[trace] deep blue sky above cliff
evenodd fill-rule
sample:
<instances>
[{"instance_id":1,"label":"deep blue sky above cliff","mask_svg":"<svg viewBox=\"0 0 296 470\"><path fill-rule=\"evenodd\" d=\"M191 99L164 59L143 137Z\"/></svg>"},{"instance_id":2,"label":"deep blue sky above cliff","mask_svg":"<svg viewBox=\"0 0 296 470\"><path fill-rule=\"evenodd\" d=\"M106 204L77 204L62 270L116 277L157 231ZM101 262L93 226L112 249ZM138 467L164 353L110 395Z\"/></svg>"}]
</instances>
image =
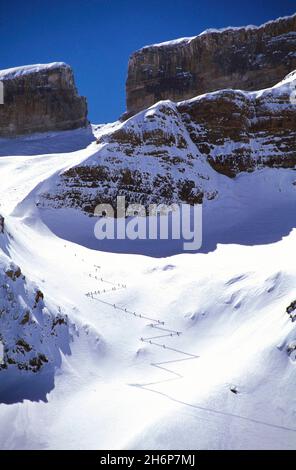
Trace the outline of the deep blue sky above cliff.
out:
<instances>
[{"instance_id":1,"label":"deep blue sky above cliff","mask_svg":"<svg viewBox=\"0 0 296 470\"><path fill-rule=\"evenodd\" d=\"M287 0L136 0L0 0L0 69L27 64L65 61L73 67L80 94L87 96L91 121L97 123L114 121L125 111L125 82L129 55L134 51L146 45L186 36L193 36L208 28L215 28L253 24L258 25L273 18L292 14L296 10L294 2Z\"/></svg>"}]
</instances>

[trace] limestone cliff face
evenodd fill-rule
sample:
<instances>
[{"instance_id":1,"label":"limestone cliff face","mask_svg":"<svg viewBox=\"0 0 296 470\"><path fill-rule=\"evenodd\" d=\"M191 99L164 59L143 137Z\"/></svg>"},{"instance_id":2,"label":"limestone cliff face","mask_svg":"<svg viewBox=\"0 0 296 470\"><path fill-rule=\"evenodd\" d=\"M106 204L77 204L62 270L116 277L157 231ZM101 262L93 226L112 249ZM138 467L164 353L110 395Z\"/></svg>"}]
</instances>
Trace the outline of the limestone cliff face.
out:
<instances>
[{"instance_id":1,"label":"limestone cliff face","mask_svg":"<svg viewBox=\"0 0 296 470\"><path fill-rule=\"evenodd\" d=\"M86 99L78 95L75 85L72 69L64 63L55 63L51 64L27 66L0 71L0 80L3 84L4 90L4 104L0 104L0 137L8 137L27 133L74 129L87 125L87 106Z\"/></svg>"},{"instance_id":2,"label":"limestone cliff face","mask_svg":"<svg viewBox=\"0 0 296 470\"><path fill-rule=\"evenodd\" d=\"M296 15L269 22L259 27L250 26L245 28L228 28L224 30L209 30L196 37L179 40L152 46L145 47L132 55L129 62L126 88L127 100L127 117L150 106L158 101L169 99L173 101L185 100L204 93L226 88L231 88L249 90L263 89L274 85L290 72L296 68Z\"/></svg>"}]
</instances>

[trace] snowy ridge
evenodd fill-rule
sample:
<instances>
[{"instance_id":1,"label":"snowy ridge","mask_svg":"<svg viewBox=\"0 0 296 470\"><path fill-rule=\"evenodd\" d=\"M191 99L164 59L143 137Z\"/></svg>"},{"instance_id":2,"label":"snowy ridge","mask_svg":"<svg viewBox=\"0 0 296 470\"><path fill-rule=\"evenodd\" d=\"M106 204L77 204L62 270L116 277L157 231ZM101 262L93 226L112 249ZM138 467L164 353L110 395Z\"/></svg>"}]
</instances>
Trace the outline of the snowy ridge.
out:
<instances>
[{"instance_id":1,"label":"snowy ridge","mask_svg":"<svg viewBox=\"0 0 296 470\"><path fill-rule=\"evenodd\" d=\"M164 47L168 47L178 45L186 45L188 44L197 38L209 34L216 34L216 33L220 34L225 32L240 31L244 31L257 30L265 27L269 25L279 23L284 20L290 19L295 17L296 13L289 16L280 17L275 20L271 20L260 25L254 25L240 26L238 27L232 26L221 28L209 28L203 31L196 36L180 38L159 43L148 45L143 47L139 51L151 48Z\"/></svg>"},{"instance_id":2,"label":"snowy ridge","mask_svg":"<svg viewBox=\"0 0 296 470\"><path fill-rule=\"evenodd\" d=\"M281 81L275 85L271 87L264 89L256 91L246 91L239 89L223 89L199 95L188 100L178 102L178 105L182 105L186 104L188 105L196 103L198 101L205 99L210 100L214 100L221 95L227 93L235 93L240 96L251 101L255 101L256 99L261 98L267 97L274 98L286 97L290 95L296 88L296 71L292 71ZM283 106L290 107L292 108L292 104L289 100L283 101Z\"/></svg>"},{"instance_id":3,"label":"snowy ridge","mask_svg":"<svg viewBox=\"0 0 296 470\"><path fill-rule=\"evenodd\" d=\"M285 20L291 19L295 17L296 13L295 14L286 16L280 17L274 20L270 20L260 25L251 25L236 27L232 26L221 28L209 28L201 32L198 36L201 36L205 34L212 33L222 33L226 31L236 31L247 30L245 31L252 30L257 30L263 28L267 27L266 26L279 23Z\"/></svg>"},{"instance_id":4,"label":"snowy ridge","mask_svg":"<svg viewBox=\"0 0 296 470\"><path fill-rule=\"evenodd\" d=\"M77 347L76 343L84 344L86 355L90 358L88 351L96 349L101 340L98 333L94 333L91 327L80 318L72 314L70 319L68 314L72 308L66 303L56 300L60 297L56 294L57 285L49 295L45 284L43 268L39 265L39 273L35 266L34 281L28 278L27 273L31 271L30 261L25 257L30 256L28 250L30 241L16 233L14 220L10 217L5 217L5 230L0 236L0 339L4 352L0 365L0 403L11 404L25 400L38 401L46 401L47 395L53 390L55 378L61 368L63 359L72 354L73 348ZM15 259L22 262L22 267L14 262L10 256L16 251L10 245L17 247ZM89 343L93 343L91 349Z\"/></svg>"},{"instance_id":5,"label":"snowy ridge","mask_svg":"<svg viewBox=\"0 0 296 470\"><path fill-rule=\"evenodd\" d=\"M47 71L52 70L59 68L70 68L70 66L63 62L52 62L54 63L43 64L39 64L20 66L8 69L0 70L0 80L8 80L18 78L23 76Z\"/></svg>"},{"instance_id":6,"label":"snowy ridge","mask_svg":"<svg viewBox=\"0 0 296 470\"><path fill-rule=\"evenodd\" d=\"M148 45L140 49L140 51L143 50L156 47L164 47L177 45L188 44L194 39L197 37L195 36L191 36L193 37L188 37L180 38L173 40L165 41L160 43Z\"/></svg>"}]
</instances>

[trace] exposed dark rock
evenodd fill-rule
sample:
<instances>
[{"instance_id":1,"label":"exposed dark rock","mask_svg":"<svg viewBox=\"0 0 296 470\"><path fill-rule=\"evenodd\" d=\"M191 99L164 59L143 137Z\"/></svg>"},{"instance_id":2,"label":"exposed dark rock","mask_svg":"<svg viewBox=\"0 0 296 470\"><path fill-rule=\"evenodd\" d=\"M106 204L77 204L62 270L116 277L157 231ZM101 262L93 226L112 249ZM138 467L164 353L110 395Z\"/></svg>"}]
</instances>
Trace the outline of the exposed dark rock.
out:
<instances>
[{"instance_id":1,"label":"exposed dark rock","mask_svg":"<svg viewBox=\"0 0 296 470\"><path fill-rule=\"evenodd\" d=\"M233 177L242 171L252 171L258 168L266 167L283 168L294 168L296 164L296 152L295 148L296 132L296 106L290 104L290 94L295 84L296 74L291 73L295 78L291 85L278 94L275 88L261 93L255 94L245 93L238 90L223 90L212 95L206 95L194 100L185 101L177 105L177 109L183 117L187 129L193 142L211 165L218 172Z\"/></svg>"},{"instance_id":2,"label":"exposed dark rock","mask_svg":"<svg viewBox=\"0 0 296 470\"><path fill-rule=\"evenodd\" d=\"M1 256L0 258L0 340L4 348L3 361L0 360L0 375L10 368L35 373L42 369L46 364L53 363L58 357L63 340L69 341L68 332L69 325L67 317L60 312L54 315L49 311L44 302L44 294L38 289L33 289L34 285L28 282L21 274L21 269L11 262L7 268ZM1 377L0 386L0 398L2 391L3 377Z\"/></svg>"},{"instance_id":3,"label":"exposed dark rock","mask_svg":"<svg viewBox=\"0 0 296 470\"><path fill-rule=\"evenodd\" d=\"M39 301L43 301L44 299L44 293L43 295L42 291L38 290L37 291L35 295L35 303L34 307L36 307L38 305Z\"/></svg>"},{"instance_id":4,"label":"exposed dark rock","mask_svg":"<svg viewBox=\"0 0 296 470\"><path fill-rule=\"evenodd\" d=\"M20 267L12 265L11 264L11 269L10 269L6 271L6 275L14 281L15 281L22 275Z\"/></svg>"},{"instance_id":5,"label":"exposed dark rock","mask_svg":"<svg viewBox=\"0 0 296 470\"><path fill-rule=\"evenodd\" d=\"M292 322L296 321L296 300L295 300L287 307L286 312L289 316Z\"/></svg>"},{"instance_id":6,"label":"exposed dark rock","mask_svg":"<svg viewBox=\"0 0 296 470\"><path fill-rule=\"evenodd\" d=\"M7 137L36 132L76 129L87 125L87 106L86 99L78 95L75 85L73 73L71 67L63 63L54 63L45 65L26 66L0 71L0 78L4 86L4 104L0 106L0 137Z\"/></svg>"},{"instance_id":7,"label":"exposed dark rock","mask_svg":"<svg viewBox=\"0 0 296 470\"><path fill-rule=\"evenodd\" d=\"M0 234L3 233L4 233L4 224L5 220L3 216L0 215Z\"/></svg>"}]
</instances>

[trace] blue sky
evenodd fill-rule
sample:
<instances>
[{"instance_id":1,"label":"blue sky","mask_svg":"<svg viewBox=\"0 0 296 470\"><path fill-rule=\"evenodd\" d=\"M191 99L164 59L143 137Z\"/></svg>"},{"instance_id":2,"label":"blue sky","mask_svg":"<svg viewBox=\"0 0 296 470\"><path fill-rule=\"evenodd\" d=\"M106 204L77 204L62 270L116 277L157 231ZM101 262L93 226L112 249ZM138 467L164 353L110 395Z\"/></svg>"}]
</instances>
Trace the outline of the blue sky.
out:
<instances>
[{"instance_id":1,"label":"blue sky","mask_svg":"<svg viewBox=\"0 0 296 470\"><path fill-rule=\"evenodd\" d=\"M125 111L125 83L129 54L145 45L180 37L196 35L203 30L210 27L239 26L249 24L258 24L277 17L292 14L296 9L294 1L280 0L154 0L0 0L0 41L1 46L0 69L27 64L65 61L73 67L79 92L87 97L89 106L89 114L91 121L97 123L114 121Z\"/></svg>"}]
</instances>

